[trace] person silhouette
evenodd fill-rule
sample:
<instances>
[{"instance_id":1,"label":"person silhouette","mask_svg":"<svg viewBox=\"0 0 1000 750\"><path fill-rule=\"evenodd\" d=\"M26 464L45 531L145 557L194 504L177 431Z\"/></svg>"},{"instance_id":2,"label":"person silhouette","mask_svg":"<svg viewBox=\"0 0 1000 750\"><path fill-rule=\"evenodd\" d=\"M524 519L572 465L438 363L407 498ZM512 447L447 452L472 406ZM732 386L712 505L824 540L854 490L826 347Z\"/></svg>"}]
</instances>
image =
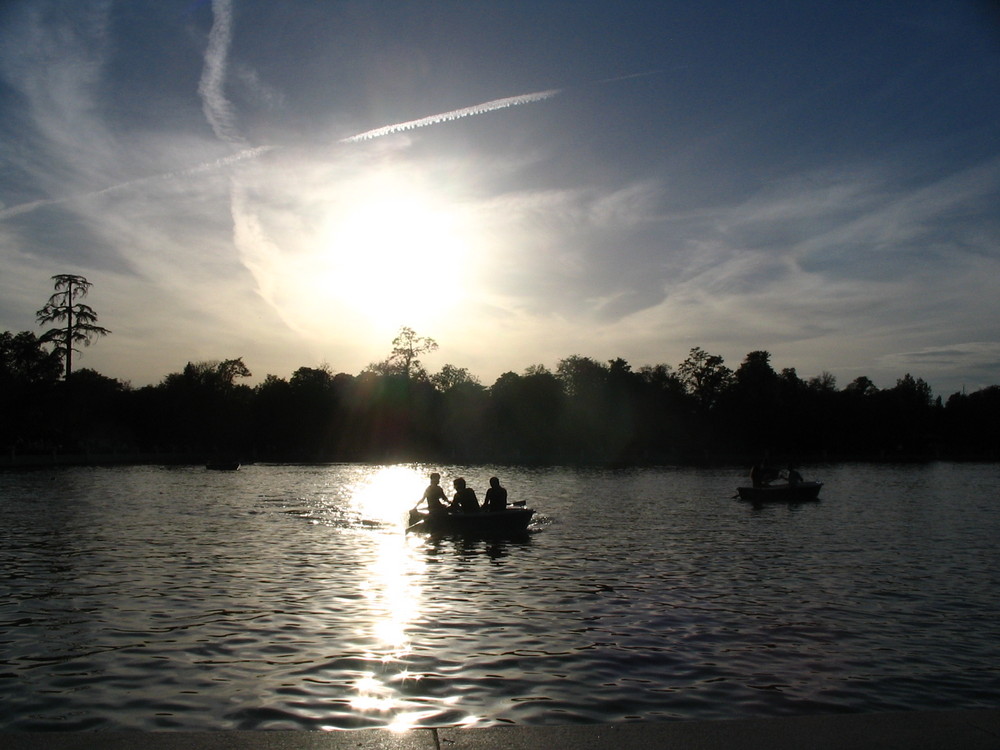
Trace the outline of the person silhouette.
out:
<instances>
[{"instance_id":1,"label":"person silhouette","mask_svg":"<svg viewBox=\"0 0 1000 750\"><path fill-rule=\"evenodd\" d=\"M453 480L453 485L456 491L453 498L450 508L452 512L471 513L477 513L481 510L474 491L470 488L466 486L466 480L460 477Z\"/></svg>"},{"instance_id":2,"label":"person silhouette","mask_svg":"<svg viewBox=\"0 0 1000 750\"><path fill-rule=\"evenodd\" d=\"M803 481L802 475L796 470L793 464L789 464L786 475L788 484L792 486L795 486L799 484Z\"/></svg>"},{"instance_id":3,"label":"person silhouette","mask_svg":"<svg viewBox=\"0 0 1000 750\"><path fill-rule=\"evenodd\" d=\"M444 491L440 486L440 474L436 472L429 475L430 483L423 493L422 500L426 502L430 515L440 515L445 514L449 511L446 505L447 497Z\"/></svg>"},{"instance_id":4,"label":"person silhouette","mask_svg":"<svg viewBox=\"0 0 1000 750\"><path fill-rule=\"evenodd\" d=\"M498 478L494 476L489 479L490 486L485 495L483 510L487 512L501 512L507 509L507 490L501 486Z\"/></svg>"}]
</instances>

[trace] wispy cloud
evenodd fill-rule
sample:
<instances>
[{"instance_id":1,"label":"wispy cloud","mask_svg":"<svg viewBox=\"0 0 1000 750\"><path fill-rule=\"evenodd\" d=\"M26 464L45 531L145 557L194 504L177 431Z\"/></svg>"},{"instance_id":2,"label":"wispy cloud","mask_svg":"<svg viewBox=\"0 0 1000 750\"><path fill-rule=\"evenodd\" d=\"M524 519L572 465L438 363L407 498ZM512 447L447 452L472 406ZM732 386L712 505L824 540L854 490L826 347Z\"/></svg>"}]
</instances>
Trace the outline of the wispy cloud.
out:
<instances>
[{"instance_id":1,"label":"wispy cloud","mask_svg":"<svg viewBox=\"0 0 1000 750\"><path fill-rule=\"evenodd\" d=\"M45 207L133 188L155 181L192 176L256 158L281 147L274 145L249 146L237 127L233 107L223 93L223 89L231 30L231 11L228 0L215 0L213 7L220 6L205 55L204 68L199 89L206 118L219 139L230 145L244 147L239 152L190 167L118 183L102 189L75 194L64 198L42 199L0 209L0 220L8 219ZM358 143L418 128L445 123L467 117L480 115L502 109L546 100L560 94L560 88L493 100L469 107L441 113L410 121L381 127L341 139L337 143L346 144Z\"/></svg>"},{"instance_id":2,"label":"wispy cloud","mask_svg":"<svg viewBox=\"0 0 1000 750\"><path fill-rule=\"evenodd\" d=\"M259 146L250 148L187 168L122 182L105 188L76 194L65 198L45 199L25 203L0 210L0 220L11 218L48 206L53 206L108 195L175 179L194 176L222 169L240 162L257 158L275 148L271 146Z\"/></svg>"},{"instance_id":3,"label":"wispy cloud","mask_svg":"<svg viewBox=\"0 0 1000 750\"><path fill-rule=\"evenodd\" d=\"M233 19L231 0L212 0L213 20L205 53L203 70L198 89L203 105L203 112L217 137L227 143L239 146L245 145L245 140L238 130L232 106L226 96L224 90L229 50L231 42Z\"/></svg>"}]
</instances>

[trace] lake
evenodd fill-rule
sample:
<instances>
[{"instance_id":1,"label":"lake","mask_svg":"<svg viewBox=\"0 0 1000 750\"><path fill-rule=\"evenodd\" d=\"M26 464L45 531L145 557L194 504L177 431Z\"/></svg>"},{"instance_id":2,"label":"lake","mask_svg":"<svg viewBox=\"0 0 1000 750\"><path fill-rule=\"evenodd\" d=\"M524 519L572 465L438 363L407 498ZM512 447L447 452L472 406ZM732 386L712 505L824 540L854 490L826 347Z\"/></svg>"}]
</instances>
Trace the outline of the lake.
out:
<instances>
[{"instance_id":1,"label":"lake","mask_svg":"<svg viewBox=\"0 0 1000 750\"><path fill-rule=\"evenodd\" d=\"M98 730L331 729L554 724L754 717L843 712L994 707L1000 699L1000 465L934 463L925 465L830 465L803 468L806 478L827 482L818 503L754 507L732 498L743 468L610 470L532 469L482 466L252 465L235 472L210 472L201 467L64 468L0 472L0 593L0 730ZM435 469L447 487L461 474L482 498L492 473L538 513L526 538L506 541L435 539L405 533L405 517Z\"/></svg>"}]
</instances>

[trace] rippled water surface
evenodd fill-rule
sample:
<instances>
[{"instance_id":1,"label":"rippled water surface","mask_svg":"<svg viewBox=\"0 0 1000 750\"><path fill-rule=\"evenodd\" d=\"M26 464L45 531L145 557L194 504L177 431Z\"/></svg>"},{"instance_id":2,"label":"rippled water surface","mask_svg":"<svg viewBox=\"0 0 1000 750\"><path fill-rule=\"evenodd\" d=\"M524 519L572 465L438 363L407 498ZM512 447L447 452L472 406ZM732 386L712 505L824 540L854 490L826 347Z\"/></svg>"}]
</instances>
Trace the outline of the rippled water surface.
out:
<instances>
[{"instance_id":1,"label":"rippled water surface","mask_svg":"<svg viewBox=\"0 0 1000 750\"><path fill-rule=\"evenodd\" d=\"M595 722L786 715L824 712L993 707L1000 698L1000 467L941 463L924 466L826 466L811 472L827 483L818 503L757 508L731 499L742 472L737 469L600 471L502 469L493 467L248 466L233 474L193 468L92 468L0 473L0 729L305 729ZM404 519L432 468L468 478L482 498L489 475L498 472L511 494L539 511L526 539L503 541L436 539L404 534Z\"/></svg>"}]
</instances>

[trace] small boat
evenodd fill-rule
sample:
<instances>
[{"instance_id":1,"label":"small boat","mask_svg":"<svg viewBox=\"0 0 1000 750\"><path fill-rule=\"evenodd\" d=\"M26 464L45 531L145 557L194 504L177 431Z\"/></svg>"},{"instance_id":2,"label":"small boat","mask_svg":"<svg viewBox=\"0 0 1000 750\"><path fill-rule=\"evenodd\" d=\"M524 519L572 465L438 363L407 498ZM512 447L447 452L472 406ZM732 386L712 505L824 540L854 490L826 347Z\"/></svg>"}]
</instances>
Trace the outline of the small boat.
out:
<instances>
[{"instance_id":1,"label":"small boat","mask_svg":"<svg viewBox=\"0 0 1000 750\"><path fill-rule=\"evenodd\" d=\"M498 537L525 534L535 510L521 507L510 507L503 511L472 513L449 513L432 517L425 511L411 510L409 514L409 524L406 531L436 534L449 534L482 537Z\"/></svg>"},{"instance_id":2,"label":"small boat","mask_svg":"<svg viewBox=\"0 0 1000 750\"><path fill-rule=\"evenodd\" d=\"M757 503L766 502L802 502L818 500L818 495L824 483L808 481L793 484L783 483L762 485L758 487L744 486L737 488L738 495L741 500Z\"/></svg>"}]
</instances>

